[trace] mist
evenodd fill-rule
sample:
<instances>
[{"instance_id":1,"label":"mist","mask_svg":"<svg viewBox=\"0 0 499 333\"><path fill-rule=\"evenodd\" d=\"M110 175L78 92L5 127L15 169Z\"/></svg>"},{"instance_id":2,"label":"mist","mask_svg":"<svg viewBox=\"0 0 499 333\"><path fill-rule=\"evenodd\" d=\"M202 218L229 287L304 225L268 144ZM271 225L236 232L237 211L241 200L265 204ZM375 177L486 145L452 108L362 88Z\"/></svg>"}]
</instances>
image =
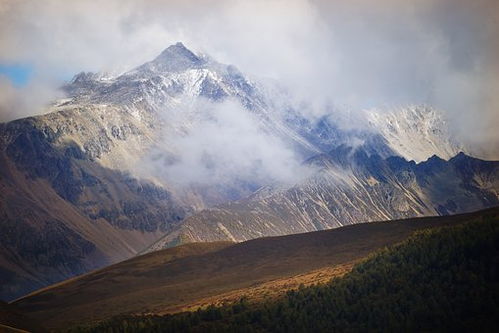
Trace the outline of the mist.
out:
<instances>
[{"instance_id":1,"label":"mist","mask_svg":"<svg viewBox=\"0 0 499 333\"><path fill-rule=\"evenodd\" d=\"M179 188L193 185L198 186L214 185L229 186L238 182L251 182L255 184L264 184L275 183L292 185L311 174L312 169L302 164L303 157L296 154L294 150L276 135L265 130L257 116L249 112L239 101L231 99L220 102L213 102L206 99L199 99L182 105L180 110L176 109L164 117L168 123L184 125L176 127L167 127L162 135L163 141L148 157L141 167L143 172L160 178L170 185ZM173 147L173 151L165 152L164 147Z\"/></svg>"},{"instance_id":2,"label":"mist","mask_svg":"<svg viewBox=\"0 0 499 333\"><path fill-rule=\"evenodd\" d=\"M20 118L42 114L47 112L47 107L50 101L54 99L63 97L63 94L58 90L56 85L50 80L43 80L37 79L33 80L23 87L15 87L12 82L5 77L0 75L0 122L4 122Z\"/></svg>"},{"instance_id":3,"label":"mist","mask_svg":"<svg viewBox=\"0 0 499 333\"><path fill-rule=\"evenodd\" d=\"M7 120L38 113L44 105L57 96L55 88L81 70L120 73L153 58L169 45L181 41L194 51L206 53L223 63L234 64L244 73L273 79L286 86L297 100L307 100L315 106L308 109L313 117L329 111L323 106L329 103L355 111L387 105L428 104L444 111L457 134L487 158L499 158L499 65L499 2L492 0L427 0L408 2L388 0L377 1L357 0L346 2L340 1L275 0L267 1L138 1L10 1L0 2L0 64L22 63L34 66L35 73L30 84L34 91L49 91L32 101L22 88L9 87L0 94L0 119Z\"/></svg>"}]
</instances>

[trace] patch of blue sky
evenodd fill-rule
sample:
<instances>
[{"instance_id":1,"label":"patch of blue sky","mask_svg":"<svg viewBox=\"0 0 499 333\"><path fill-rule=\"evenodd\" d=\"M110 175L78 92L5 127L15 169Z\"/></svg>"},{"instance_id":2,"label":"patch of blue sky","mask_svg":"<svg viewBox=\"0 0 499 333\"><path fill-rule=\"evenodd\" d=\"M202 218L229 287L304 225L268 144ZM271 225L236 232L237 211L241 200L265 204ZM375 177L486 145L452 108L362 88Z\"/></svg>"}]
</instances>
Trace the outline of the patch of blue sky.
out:
<instances>
[{"instance_id":1,"label":"patch of blue sky","mask_svg":"<svg viewBox=\"0 0 499 333\"><path fill-rule=\"evenodd\" d=\"M10 65L0 64L0 76L5 76L11 81L14 86L18 87L22 87L26 85L29 81L33 74L33 68L28 65L20 64Z\"/></svg>"}]
</instances>

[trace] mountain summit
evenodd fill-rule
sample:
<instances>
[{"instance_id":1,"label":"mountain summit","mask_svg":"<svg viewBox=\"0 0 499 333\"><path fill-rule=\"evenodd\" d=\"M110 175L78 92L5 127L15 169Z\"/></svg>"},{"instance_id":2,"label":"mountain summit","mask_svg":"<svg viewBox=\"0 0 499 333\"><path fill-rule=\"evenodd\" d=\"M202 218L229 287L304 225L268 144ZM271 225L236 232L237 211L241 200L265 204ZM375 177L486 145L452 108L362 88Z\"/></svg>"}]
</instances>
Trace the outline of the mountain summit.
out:
<instances>
[{"instance_id":1,"label":"mountain summit","mask_svg":"<svg viewBox=\"0 0 499 333\"><path fill-rule=\"evenodd\" d=\"M198 56L187 48L180 42L177 43L168 47L158 56L153 60L139 67L140 70L148 69L157 72L180 72L188 69L199 68L206 64L206 60Z\"/></svg>"},{"instance_id":2,"label":"mountain summit","mask_svg":"<svg viewBox=\"0 0 499 333\"><path fill-rule=\"evenodd\" d=\"M193 63L198 63L201 59L197 55L187 48L186 48L184 44L180 42L176 42L178 43L171 45L164 50L154 61L158 62L159 61L167 62L172 63L181 60L189 61Z\"/></svg>"}]
</instances>

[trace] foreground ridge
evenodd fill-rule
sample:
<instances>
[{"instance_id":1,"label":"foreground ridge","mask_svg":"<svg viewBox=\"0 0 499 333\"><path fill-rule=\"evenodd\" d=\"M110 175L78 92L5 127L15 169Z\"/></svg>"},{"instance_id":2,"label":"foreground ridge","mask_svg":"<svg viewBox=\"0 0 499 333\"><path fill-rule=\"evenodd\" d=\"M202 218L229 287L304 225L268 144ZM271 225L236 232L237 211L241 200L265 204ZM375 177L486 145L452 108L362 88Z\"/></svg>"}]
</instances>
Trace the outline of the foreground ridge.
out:
<instances>
[{"instance_id":1,"label":"foreground ridge","mask_svg":"<svg viewBox=\"0 0 499 333\"><path fill-rule=\"evenodd\" d=\"M497 215L485 214L467 224L420 231L401 243L379 251L354 267L352 271L342 278L337 278L326 284L290 291L281 300L252 304L243 299L238 303L230 306L210 307L200 311L168 316L118 317L91 328L74 328L75 332L96 332L102 330L120 333L124 328L132 332L151 332L159 329L163 332L293 332L370 331L479 331L493 332L497 328L499 311L499 293L497 287L499 280L498 260L499 256L499 220Z\"/></svg>"},{"instance_id":2,"label":"foreground ridge","mask_svg":"<svg viewBox=\"0 0 499 333\"><path fill-rule=\"evenodd\" d=\"M331 230L277 237L261 238L237 244L223 243L190 244L140 256L50 288L21 299L14 303L19 309L34 319L41 321L47 328L54 329L99 321L116 315L128 313L174 313L187 309L195 309L211 300L216 303L220 300L227 299L226 295L235 292L251 297L254 293L253 287L269 285L284 292L288 287L278 281L291 281L293 277L299 277L318 270L341 268L341 272L348 271L351 264L386 246L402 241L419 229L460 224L489 215L495 218L499 215L499 207L474 213L451 216L422 218L394 221L359 224ZM192 255L181 257L171 255L177 252L186 252L187 248ZM203 251L193 252L194 248L205 248ZM237 297L231 296L228 300L237 300ZM308 276L313 280L314 274Z\"/></svg>"}]
</instances>

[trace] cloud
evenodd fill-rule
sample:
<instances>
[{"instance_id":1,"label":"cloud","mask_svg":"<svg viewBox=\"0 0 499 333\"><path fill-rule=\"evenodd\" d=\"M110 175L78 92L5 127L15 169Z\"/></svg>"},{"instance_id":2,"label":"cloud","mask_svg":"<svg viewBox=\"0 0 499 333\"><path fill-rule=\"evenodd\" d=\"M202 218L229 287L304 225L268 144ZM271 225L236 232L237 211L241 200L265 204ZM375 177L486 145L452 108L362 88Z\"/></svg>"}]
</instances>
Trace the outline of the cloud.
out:
<instances>
[{"instance_id":1,"label":"cloud","mask_svg":"<svg viewBox=\"0 0 499 333\"><path fill-rule=\"evenodd\" d=\"M296 155L293 149L272 133L267 132L261 125L260 120L241 105L237 100L227 100L223 102L213 102L203 99L193 102L184 104L181 110L173 110L168 115L167 121L171 122L173 117L179 117L175 123L183 123L184 127L169 128L165 131L163 144L159 147L157 151L152 153L149 160L142 163L148 174L158 175L169 184L184 187L188 185L232 185L238 182L246 182L250 181L255 184L263 184L271 182L293 184L310 174L307 167L303 166L301 157ZM173 147L173 151L165 155L164 146Z\"/></svg>"},{"instance_id":2,"label":"cloud","mask_svg":"<svg viewBox=\"0 0 499 333\"><path fill-rule=\"evenodd\" d=\"M314 0L257 0L251 1L225 0L185 1L176 0L164 1L113 0L107 1L15 1L3 0L0 6L0 63L32 63L42 78L59 79L83 70L110 70L119 72L145 62L161 52L168 45L180 40L193 50L205 52L222 62L234 64L244 72L275 79L289 86L297 100L308 99L313 101L312 114L320 114L328 102L355 110L383 105L429 104L445 110L454 125L454 129L472 143L493 155L499 144L498 123L499 97L499 49L497 36L499 32L499 3L495 0L425 0L408 2L391 0L371 1L366 0L338 1Z\"/></svg>"},{"instance_id":3,"label":"cloud","mask_svg":"<svg viewBox=\"0 0 499 333\"><path fill-rule=\"evenodd\" d=\"M55 89L53 84L47 84L47 81L39 82L35 80L22 87L16 87L6 76L0 75L0 122L4 122L22 117L26 117L44 113L46 109L48 101L58 97L62 97L59 91Z\"/></svg>"}]
</instances>

